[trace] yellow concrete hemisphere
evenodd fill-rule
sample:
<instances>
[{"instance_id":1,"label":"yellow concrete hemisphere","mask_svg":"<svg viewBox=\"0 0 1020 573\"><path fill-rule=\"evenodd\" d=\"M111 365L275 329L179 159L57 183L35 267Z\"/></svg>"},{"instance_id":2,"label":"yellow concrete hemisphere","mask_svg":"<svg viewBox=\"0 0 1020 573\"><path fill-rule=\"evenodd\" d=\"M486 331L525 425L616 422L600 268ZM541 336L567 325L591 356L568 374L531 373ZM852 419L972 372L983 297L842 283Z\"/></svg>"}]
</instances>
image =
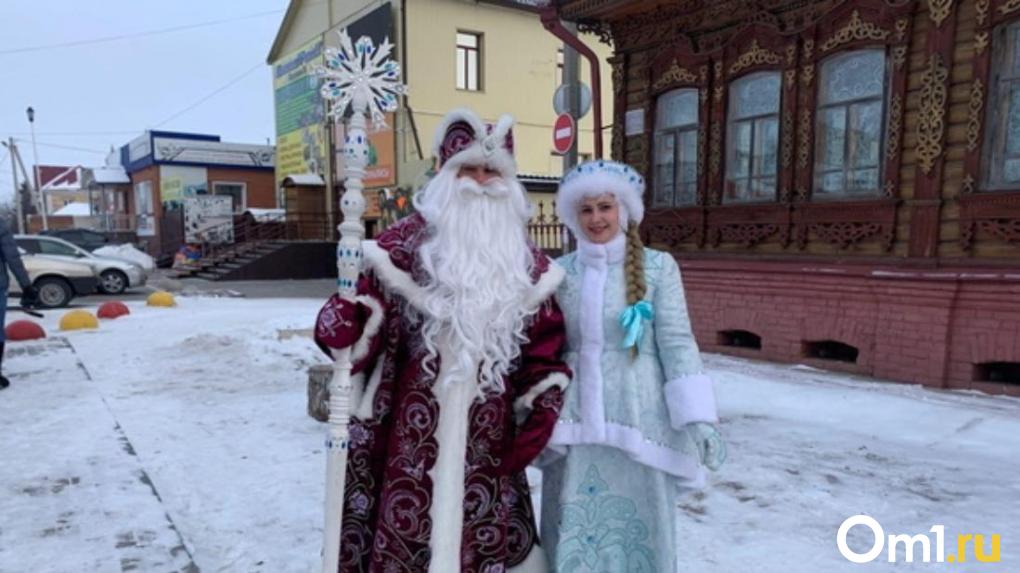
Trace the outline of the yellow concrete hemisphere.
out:
<instances>
[{"instance_id":1,"label":"yellow concrete hemisphere","mask_svg":"<svg viewBox=\"0 0 1020 573\"><path fill-rule=\"evenodd\" d=\"M60 329L64 331L87 329L95 329L99 327L99 323L97 317L88 311L82 310L73 310L66 313L61 317L59 325Z\"/></svg>"},{"instance_id":2,"label":"yellow concrete hemisphere","mask_svg":"<svg viewBox=\"0 0 1020 573\"><path fill-rule=\"evenodd\" d=\"M175 299L171 293L163 291L157 291L148 296L147 303L148 306L161 307L172 307L176 306Z\"/></svg>"}]
</instances>

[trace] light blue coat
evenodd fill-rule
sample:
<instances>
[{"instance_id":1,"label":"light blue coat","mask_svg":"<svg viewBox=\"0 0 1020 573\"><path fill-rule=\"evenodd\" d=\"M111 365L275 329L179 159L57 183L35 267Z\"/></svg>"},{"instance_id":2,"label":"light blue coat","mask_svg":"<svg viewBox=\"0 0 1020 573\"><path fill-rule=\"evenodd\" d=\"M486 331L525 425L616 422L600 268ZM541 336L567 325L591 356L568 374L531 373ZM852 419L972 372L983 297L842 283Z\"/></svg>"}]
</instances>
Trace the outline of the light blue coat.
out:
<instances>
[{"instance_id":1,"label":"light blue coat","mask_svg":"<svg viewBox=\"0 0 1020 573\"><path fill-rule=\"evenodd\" d=\"M691 487L703 486L704 474L697 461L696 447L683 426L694 421L717 422L711 379L704 374L697 344L691 329L679 267L670 254L645 248L644 269L647 288L644 300L651 303L655 314L638 341L638 357L632 358L631 349L622 347L626 333L618 318L627 306L623 258L624 245L622 236L606 245L582 244L580 249L556 261L567 271L556 297L565 316L568 342L564 359L574 372L574 380L566 391L565 403L549 446L553 452L563 452L568 445L595 444L619 448L639 463L676 476Z\"/></svg>"}]
</instances>

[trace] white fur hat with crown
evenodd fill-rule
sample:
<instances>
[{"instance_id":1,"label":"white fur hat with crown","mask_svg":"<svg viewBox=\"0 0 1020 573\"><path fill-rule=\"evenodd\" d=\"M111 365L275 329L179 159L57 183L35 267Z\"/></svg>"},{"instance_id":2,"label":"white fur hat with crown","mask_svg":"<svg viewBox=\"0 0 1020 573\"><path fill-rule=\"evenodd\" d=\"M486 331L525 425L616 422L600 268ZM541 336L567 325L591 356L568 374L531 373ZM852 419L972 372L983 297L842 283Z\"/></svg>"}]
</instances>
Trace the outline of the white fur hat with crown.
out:
<instances>
[{"instance_id":1,"label":"white fur hat with crown","mask_svg":"<svg viewBox=\"0 0 1020 573\"><path fill-rule=\"evenodd\" d=\"M609 160L593 160L576 166L564 176L557 192L556 211L559 218L571 231L578 238L584 237L578 220L580 205L584 199L600 196L609 193L614 196L619 207L621 229L626 230L630 221L638 225L643 220L644 210L643 196L645 188L644 179L637 171L625 164Z\"/></svg>"}]
</instances>

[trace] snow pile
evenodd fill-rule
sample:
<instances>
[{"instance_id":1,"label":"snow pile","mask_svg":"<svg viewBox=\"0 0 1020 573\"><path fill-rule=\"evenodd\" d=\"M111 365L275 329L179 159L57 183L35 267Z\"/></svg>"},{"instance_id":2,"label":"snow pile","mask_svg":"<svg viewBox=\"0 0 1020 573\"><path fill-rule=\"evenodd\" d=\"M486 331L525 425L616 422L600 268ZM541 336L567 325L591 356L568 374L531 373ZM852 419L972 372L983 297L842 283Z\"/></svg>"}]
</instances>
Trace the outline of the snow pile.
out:
<instances>
[{"instance_id":1,"label":"snow pile","mask_svg":"<svg viewBox=\"0 0 1020 573\"><path fill-rule=\"evenodd\" d=\"M94 251L96 255L120 259L129 261L139 265L147 272L152 272L155 268L155 263L153 257L128 244L122 244L118 245L107 245L99 248Z\"/></svg>"},{"instance_id":2,"label":"snow pile","mask_svg":"<svg viewBox=\"0 0 1020 573\"><path fill-rule=\"evenodd\" d=\"M132 314L92 330L39 342L8 343L5 373L13 383L0 397L0 525L0 571L64 572L147 571L303 572L317 570L322 534L325 426L306 416L307 368L327 361L308 337L282 335L311 328L322 301L316 299L181 298L175 309L156 309L129 302ZM946 525L946 553L955 553L956 534L980 534L1001 534L1001 566L974 564L968 571L1020 571L1020 480L1016 480L1020 400L956 392L942 392L808 369L706 355L706 369L715 379L729 461L704 490L680 499L678 557L681 571L785 573L961 570L959 564L887 563L887 556L863 568L844 559L836 548L836 531L846 518L863 513L876 518L887 534L926 534L934 524ZM864 553L873 541L867 529L856 526L849 537L850 548ZM42 325L53 333L60 313L47 313Z\"/></svg>"}]
</instances>

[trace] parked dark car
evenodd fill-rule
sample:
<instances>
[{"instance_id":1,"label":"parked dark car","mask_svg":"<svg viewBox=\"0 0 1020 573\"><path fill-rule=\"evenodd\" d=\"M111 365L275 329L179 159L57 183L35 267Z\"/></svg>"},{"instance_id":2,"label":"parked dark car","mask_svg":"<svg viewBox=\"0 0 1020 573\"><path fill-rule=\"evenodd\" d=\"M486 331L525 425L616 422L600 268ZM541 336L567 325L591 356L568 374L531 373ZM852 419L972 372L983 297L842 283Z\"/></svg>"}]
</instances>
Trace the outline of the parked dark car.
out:
<instances>
[{"instance_id":1,"label":"parked dark car","mask_svg":"<svg viewBox=\"0 0 1020 573\"><path fill-rule=\"evenodd\" d=\"M107 236L101 233L87 229L69 228L71 229L52 229L41 231L40 234L44 235L57 237L76 245L90 252L107 244L109 240Z\"/></svg>"}]
</instances>

